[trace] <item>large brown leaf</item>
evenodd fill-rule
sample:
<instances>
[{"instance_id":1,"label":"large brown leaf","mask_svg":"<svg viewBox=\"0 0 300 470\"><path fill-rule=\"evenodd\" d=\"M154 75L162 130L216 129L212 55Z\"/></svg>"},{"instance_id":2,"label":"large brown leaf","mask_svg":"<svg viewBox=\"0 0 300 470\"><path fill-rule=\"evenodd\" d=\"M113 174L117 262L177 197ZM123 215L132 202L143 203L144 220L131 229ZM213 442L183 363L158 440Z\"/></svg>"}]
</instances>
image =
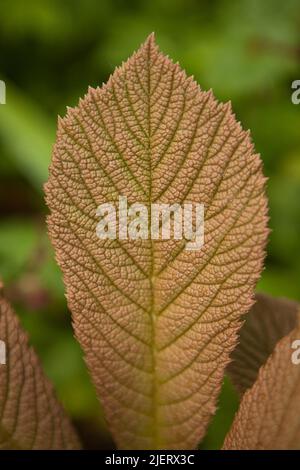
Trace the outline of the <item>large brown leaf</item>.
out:
<instances>
[{"instance_id":1,"label":"large brown leaf","mask_svg":"<svg viewBox=\"0 0 300 470\"><path fill-rule=\"evenodd\" d=\"M300 364L292 363L292 355L296 353L292 344L297 340L299 349L300 329L298 320L298 325L291 333L280 340L265 366L260 369L258 377L252 388L244 394L239 410L234 420L232 427L225 440L223 448L235 450L256 449L300 449Z\"/></svg>"},{"instance_id":2,"label":"large brown leaf","mask_svg":"<svg viewBox=\"0 0 300 470\"><path fill-rule=\"evenodd\" d=\"M103 404L110 428L119 448L193 448L199 442L214 411L228 357L235 344L240 316L252 306L253 287L261 272L267 233L266 203L260 157L255 153L248 133L243 131L232 114L230 104L219 104L210 92L205 92L175 64L158 51L152 34L136 53L114 73L102 88L91 89L76 109L69 109L65 119L60 119L46 191L51 214L48 220L49 230L64 277L69 307L72 312L76 334L85 352L87 362ZM120 195L128 197L128 203L139 202L150 208L151 203L201 203L205 205L205 244L200 250L188 251L185 240L102 240L96 237L97 207L104 202L117 202Z\"/></svg>"},{"instance_id":3,"label":"large brown leaf","mask_svg":"<svg viewBox=\"0 0 300 470\"><path fill-rule=\"evenodd\" d=\"M23 331L16 316L0 292L0 339L5 346L2 350L4 357L4 350L7 356L2 358L0 365L0 449L79 449L80 445L78 438L61 406L57 401L52 386L43 373L39 362L33 350L28 344L27 336Z\"/></svg>"},{"instance_id":4,"label":"large brown leaf","mask_svg":"<svg viewBox=\"0 0 300 470\"><path fill-rule=\"evenodd\" d=\"M290 333L296 326L299 307L299 303L283 298L278 298L263 294L256 294L255 303L245 317L245 321L239 333L239 343L231 355L232 361L228 367L228 373L237 389L242 394L254 384L260 367L264 365L269 356L273 351L275 346L280 339Z\"/></svg>"}]
</instances>

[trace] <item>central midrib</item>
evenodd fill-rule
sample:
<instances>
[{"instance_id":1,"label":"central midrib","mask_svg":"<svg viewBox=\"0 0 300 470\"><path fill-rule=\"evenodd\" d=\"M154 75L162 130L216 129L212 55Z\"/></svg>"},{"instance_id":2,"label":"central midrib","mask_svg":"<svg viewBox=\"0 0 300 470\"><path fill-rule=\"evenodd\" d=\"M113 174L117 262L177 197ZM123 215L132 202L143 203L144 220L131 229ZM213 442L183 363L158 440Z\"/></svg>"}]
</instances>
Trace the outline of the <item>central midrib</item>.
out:
<instances>
[{"instance_id":1,"label":"central midrib","mask_svg":"<svg viewBox=\"0 0 300 470\"><path fill-rule=\"evenodd\" d=\"M149 274L150 288L150 307L149 312L151 324L152 338L151 344L152 364L152 405L153 425L153 429L151 429L152 441L151 449L159 449L158 416L158 392L157 369L157 363L156 332L156 315L154 309L154 288L155 290L154 281L154 248L150 229L150 270ZM152 219L152 176L151 133L151 69L151 38L148 43L147 56L147 89L148 93L147 100L147 114L148 130L147 134L148 136L147 147L149 171L149 200L148 202L149 206L150 222Z\"/></svg>"}]
</instances>

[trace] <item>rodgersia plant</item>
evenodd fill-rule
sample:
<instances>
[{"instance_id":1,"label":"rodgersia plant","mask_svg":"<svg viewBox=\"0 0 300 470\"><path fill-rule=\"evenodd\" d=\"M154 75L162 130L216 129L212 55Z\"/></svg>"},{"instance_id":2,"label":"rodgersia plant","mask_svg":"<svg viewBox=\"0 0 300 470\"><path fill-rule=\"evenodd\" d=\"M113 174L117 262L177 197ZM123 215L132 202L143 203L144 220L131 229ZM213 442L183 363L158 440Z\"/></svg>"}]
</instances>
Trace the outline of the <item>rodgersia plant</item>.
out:
<instances>
[{"instance_id":1,"label":"rodgersia plant","mask_svg":"<svg viewBox=\"0 0 300 470\"><path fill-rule=\"evenodd\" d=\"M48 218L49 233L62 271L76 336L80 343L114 440L120 449L192 449L197 447L214 412L226 368L242 395L240 408L224 444L225 449L300 448L300 420L295 410L300 411L300 366L293 364L291 345L300 334L297 304L262 296L257 297L254 307L254 288L262 270L267 234L267 201L260 157L256 154L248 132L244 131L232 113L230 104L217 103L211 91L205 92L175 64L159 51L152 34L135 54L113 73L106 85L89 91L76 108L68 110L66 117L59 120L48 181L45 188L50 214ZM8 304L3 298L1 302L0 335L8 344L8 363L0 368L0 446L6 448L78 448L79 441L56 399ZM187 238L152 239L150 226L147 236L110 236L99 238L96 230L100 205L118 203L120 195L136 207L128 222L138 235L144 220L140 213L145 209L149 215L153 204L188 206L199 203L204 206L204 243L199 250L186 250ZM42 419L50 400L54 401L48 419ZM28 419L32 425L25 440L22 430L28 427ZM15 372L17 367L23 371L22 382ZM106 222L113 225L117 222L112 217ZM249 310L245 326L241 322ZM175 224L175 211L170 225Z\"/></svg>"}]
</instances>

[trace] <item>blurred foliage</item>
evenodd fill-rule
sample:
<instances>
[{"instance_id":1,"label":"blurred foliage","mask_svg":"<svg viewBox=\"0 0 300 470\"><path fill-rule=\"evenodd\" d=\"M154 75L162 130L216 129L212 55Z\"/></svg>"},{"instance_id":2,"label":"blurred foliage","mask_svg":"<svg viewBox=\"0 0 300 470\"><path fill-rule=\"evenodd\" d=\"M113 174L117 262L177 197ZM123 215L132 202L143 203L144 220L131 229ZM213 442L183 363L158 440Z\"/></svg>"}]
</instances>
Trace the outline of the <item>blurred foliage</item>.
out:
<instances>
[{"instance_id":1,"label":"blurred foliage","mask_svg":"<svg viewBox=\"0 0 300 470\"><path fill-rule=\"evenodd\" d=\"M1 0L1 30L0 79L5 80L7 87L7 105L0 105L0 272L6 284L7 294L15 305L48 374L54 382L59 395L78 426L87 447L108 447L112 445L106 430L102 413L89 380L80 349L73 336L69 314L67 310L61 276L46 234L45 217L46 212L42 186L46 179L52 144L54 140L57 114L64 115L67 105L74 106L85 93L88 85L95 86L105 81L116 66L133 52L151 31L155 31L160 47L199 81L203 89L213 88L215 95L221 100L231 100L237 116L245 128L250 128L257 151L261 153L266 174L269 178L268 193L270 201L271 233L265 270L257 288L279 296L286 296L300 300L300 256L299 245L300 223L300 107L291 103L291 82L300 78L300 12L298 0L238 0L234 1L160 0L28 0ZM237 398L226 378L222 392L217 413L200 448L219 448L237 407Z\"/></svg>"}]
</instances>

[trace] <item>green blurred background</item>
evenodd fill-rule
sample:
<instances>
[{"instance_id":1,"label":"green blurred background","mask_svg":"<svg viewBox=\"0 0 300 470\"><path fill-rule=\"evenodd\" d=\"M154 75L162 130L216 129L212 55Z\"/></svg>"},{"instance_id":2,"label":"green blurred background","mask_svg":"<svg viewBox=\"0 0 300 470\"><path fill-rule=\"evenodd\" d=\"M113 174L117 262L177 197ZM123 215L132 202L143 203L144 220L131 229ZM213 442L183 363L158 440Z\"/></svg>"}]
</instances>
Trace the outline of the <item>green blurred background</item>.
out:
<instances>
[{"instance_id":1,"label":"green blurred background","mask_svg":"<svg viewBox=\"0 0 300 470\"><path fill-rule=\"evenodd\" d=\"M107 80L109 74L139 46L150 32L154 31L161 49L185 68L188 74L193 74L203 89L213 88L215 95L222 101L231 100L238 119L246 129L250 127L257 151L261 153L266 174L269 178L268 189L272 233L270 237L266 267L258 286L259 290L300 300L300 107L291 103L291 82L300 78L300 0L242 0L238 1L156 0L1 0L0 52L0 79L5 81L7 89L6 104L0 107L0 274L5 282L7 295L15 307L60 397L75 423L87 448L109 448L113 445L84 365L80 349L73 337L70 316L67 309L61 277L46 235L43 184L46 180L52 145L54 141L57 115L65 115L66 105L74 106L90 85L95 86ZM216 416L200 448L219 448L237 406L237 397L226 378Z\"/></svg>"}]
</instances>

